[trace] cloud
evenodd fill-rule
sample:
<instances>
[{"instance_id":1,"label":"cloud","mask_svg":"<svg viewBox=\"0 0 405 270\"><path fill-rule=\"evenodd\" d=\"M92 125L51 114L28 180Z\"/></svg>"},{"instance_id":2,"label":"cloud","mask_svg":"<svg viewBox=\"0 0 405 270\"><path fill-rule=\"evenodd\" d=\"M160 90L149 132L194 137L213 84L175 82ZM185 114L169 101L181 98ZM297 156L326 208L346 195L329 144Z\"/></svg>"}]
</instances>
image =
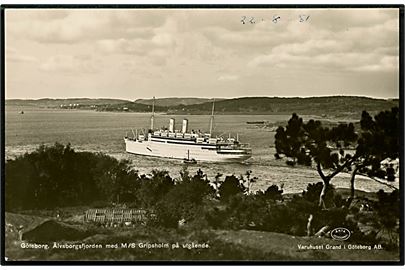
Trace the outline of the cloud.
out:
<instances>
[{"instance_id":1,"label":"cloud","mask_svg":"<svg viewBox=\"0 0 405 270\"><path fill-rule=\"evenodd\" d=\"M172 38L168 35L156 35L151 40L133 39L129 40L125 39L113 40L115 39L105 40L101 40L96 43L96 47L101 53L116 54L131 55L143 58L148 58L152 64L159 65L166 63L167 58L170 57L170 53L174 51L174 42Z\"/></svg>"},{"instance_id":2,"label":"cloud","mask_svg":"<svg viewBox=\"0 0 405 270\"><path fill-rule=\"evenodd\" d=\"M245 32L243 34L219 27L210 27L202 30L202 32L214 45L230 50L250 49L250 51L255 50L262 48L267 48L272 47L288 39L288 35L282 33L274 34L272 30L266 31L260 31L252 29L251 31Z\"/></svg>"},{"instance_id":3,"label":"cloud","mask_svg":"<svg viewBox=\"0 0 405 270\"><path fill-rule=\"evenodd\" d=\"M227 74L219 76L217 80L220 81L233 81L238 80L239 77L235 75L232 75Z\"/></svg>"},{"instance_id":4,"label":"cloud","mask_svg":"<svg viewBox=\"0 0 405 270\"><path fill-rule=\"evenodd\" d=\"M399 68L399 57L397 56L385 56L381 58L380 58L378 62L373 64L363 65L353 68L353 70L358 71L374 72L381 71L385 72L390 71L397 71Z\"/></svg>"},{"instance_id":5,"label":"cloud","mask_svg":"<svg viewBox=\"0 0 405 270\"><path fill-rule=\"evenodd\" d=\"M392 16L396 13L398 13L397 10L392 9L388 9L374 8L376 9L369 8L365 13L364 9L358 9L354 8L352 9L332 9L326 10L322 9L316 10L306 10L306 14L307 13L311 15L311 23L317 27L325 29L332 31L339 31L342 29L357 27L371 27L382 24L388 20L392 19Z\"/></svg>"},{"instance_id":6,"label":"cloud","mask_svg":"<svg viewBox=\"0 0 405 270\"><path fill-rule=\"evenodd\" d=\"M29 55L25 55L20 53L16 50L11 48L7 48L6 53L6 61L9 62L31 63L34 63L38 61L39 60L35 57Z\"/></svg>"},{"instance_id":7,"label":"cloud","mask_svg":"<svg viewBox=\"0 0 405 270\"><path fill-rule=\"evenodd\" d=\"M156 27L162 26L167 19L163 16L150 16L151 11L146 11L141 13L136 10L108 10L86 9L76 9L72 10L64 10L58 13L53 10L7 10L6 12L8 22L6 31L10 34L20 38L29 39L42 43L65 43L69 44L94 40L129 38L133 37L142 38L149 38L153 34L152 30Z\"/></svg>"},{"instance_id":8,"label":"cloud","mask_svg":"<svg viewBox=\"0 0 405 270\"><path fill-rule=\"evenodd\" d=\"M96 48L103 53L115 54L132 55L139 57L148 59L148 64L159 66L165 65L169 58L173 57L179 44L175 37L179 37L178 28L178 24L175 20L168 18L162 26L155 28L150 36L144 37L131 38L111 39L100 40L96 42Z\"/></svg>"},{"instance_id":9,"label":"cloud","mask_svg":"<svg viewBox=\"0 0 405 270\"><path fill-rule=\"evenodd\" d=\"M97 41L96 44L97 49L104 53L108 53L129 54L136 54L140 55L144 54L146 49L147 49L148 45L147 41L142 39L127 39L121 38L123 39L106 39Z\"/></svg>"},{"instance_id":10,"label":"cloud","mask_svg":"<svg viewBox=\"0 0 405 270\"><path fill-rule=\"evenodd\" d=\"M74 74L91 73L95 73L99 71L99 66L97 62L93 60L93 58L89 55L78 55L74 56L68 55L58 55L50 58L39 66L40 70L50 72L58 72Z\"/></svg>"},{"instance_id":11,"label":"cloud","mask_svg":"<svg viewBox=\"0 0 405 270\"><path fill-rule=\"evenodd\" d=\"M327 89L362 89L371 93L376 89L388 89L395 94L398 87L398 72L399 38L398 9L242 9L70 9L54 10L24 9L6 10L6 47L16 49L19 53L6 53L8 62L40 63L24 65L26 85L53 81L55 86L66 83L57 74L93 74L94 80L89 80L84 76L76 76L77 89L90 89L92 85L97 85L94 90L109 93L110 89L120 88L124 95L132 95L134 86L149 95L149 91L156 91L168 95L192 91L210 96L219 94L214 90L219 87L230 95L234 93L243 94L250 88L253 94L267 94L276 89L281 92L293 89L317 89L328 93L339 94ZM21 81L20 75L22 65L8 65L8 75L16 81ZM242 16L255 17L256 24L244 24L240 22ZM298 17L303 14L311 15L308 21L300 23ZM275 14L282 19L276 24L271 21Z\"/></svg>"},{"instance_id":12,"label":"cloud","mask_svg":"<svg viewBox=\"0 0 405 270\"><path fill-rule=\"evenodd\" d=\"M279 43L269 46L268 52L261 53L259 52L248 61L247 66L252 68L257 67L296 68L305 68L329 71L398 71L398 65L395 60L399 53L398 26L398 19L393 19L393 13L375 11L367 12L360 16L357 10L344 11L338 10L317 12L310 17L314 19L314 24L305 26L302 33L297 33L291 22L286 28L286 33L294 37L300 37L291 42L286 39ZM342 20L342 23L329 24L326 19L329 13L332 21ZM366 23L361 20L364 16ZM308 33L305 38L302 34ZM325 21L326 25L320 24Z\"/></svg>"},{"instance_id":13,"label":"cloud","mask_svg":"<svg viewBox=\"0 0 405 270\"><path fill-rule=\"evenodd\" d=\"M154 35L151 41L155 46L162 47L170 47L174 45L175 43L174 39L172 35L168 33L159 33L155 35Z\"/></svg>"},{"instance_id":14,"label":"cloud","mask_svg":"<svg viewBox=\"0 0 405 270\"><path fill-rule=\"evenodd\" d=\"M33 10L26 11L22 10L6 11L7 12L7 16L10 16L10 13L17 14L19 22L20 21L25 21L29 22L33 20L36 20L43 21L47 22L55 20L60 20L65 18L70 15L70 10L68 9L35 9Z\"/></svg>"},{"instance_id":15,"label":"cloud","mask_svg":"<svg viewBox=\"0 0 405 270\"><path fill-rule=\"evenodd\" d=\"M399 68L399 64L398 56L389 56L373 53L343 53L334 52L330 53L324 53L316 55L299 55L287 53L276 53L267 55L263 55L256 57L248 63L248 67L264 67L269 66L279 68L291 68L314 69L328 71L328 70L337 71L397 71Z\"/></svg>"}]
</instances>

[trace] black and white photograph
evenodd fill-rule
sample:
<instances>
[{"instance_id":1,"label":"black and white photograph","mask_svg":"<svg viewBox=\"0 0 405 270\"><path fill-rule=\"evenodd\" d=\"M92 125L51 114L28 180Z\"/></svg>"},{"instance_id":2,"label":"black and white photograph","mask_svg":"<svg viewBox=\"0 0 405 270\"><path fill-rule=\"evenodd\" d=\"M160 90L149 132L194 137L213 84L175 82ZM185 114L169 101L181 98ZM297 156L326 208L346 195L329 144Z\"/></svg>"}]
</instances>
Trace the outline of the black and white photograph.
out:
<instances>
[{"instance_id":1,"label":"black and white photograph","mask_svg":"<svg viewBox=\"0 0 405 270\"><path fill-rule=\"evenodd\" d=\"M2 264L76 262L111 263L223 264L356 263L403 264L403 192L402 188L403 120L402 96L403 80L401 43L403 38L403 6L242 6L147 6L6 6L1 6L3 19L2 168Z\"/></svg>"}]
</instances>

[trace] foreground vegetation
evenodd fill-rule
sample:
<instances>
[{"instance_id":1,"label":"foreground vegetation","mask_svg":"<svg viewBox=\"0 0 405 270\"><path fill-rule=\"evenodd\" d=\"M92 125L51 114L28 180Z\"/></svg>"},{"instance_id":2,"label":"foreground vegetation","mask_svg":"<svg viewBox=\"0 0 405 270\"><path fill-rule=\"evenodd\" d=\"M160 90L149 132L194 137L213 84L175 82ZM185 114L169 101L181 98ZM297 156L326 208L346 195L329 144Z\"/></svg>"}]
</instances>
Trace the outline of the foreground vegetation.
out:
<instances>
[{"instance_id":1,"label":"foreground vegetation","mask_svg":"<svg viewBox=\"0 0 405 270\"><path fill-rule=\"evenodd\" d=\"M76 152L68 145L55 144L54 146L41 146L34 152L6 162L6 211L11 212L39 213L47 209L53 211L75 206L104 207L124 204L128 207L148 209L156 213L156 218L148 221L147 227L163 234L168 230L176 235L180 234L179 239L185 239L199 231L208 231L205 240L210 240L209 231L250 230L280 233L296 236L311 236L327 225L330 229L341 227L349 229L352 235L348 242L367 244L384 243L385 250L397 250L398 246L400 206L398 190L388 194L380 190L374 198L360 197L347 208L345 199L330 185L327 191L329 209L319 207L318 200L323 186L321 182L308 185L307 189L300 194L285 196L281 188L275 185L253 194L248 191L249 182L254 181L249 172L245 177L226 176L224 182L214 181L210 182L201 170L192 175L186 170L182 171L180 179L173 179L166 171L154 171L149 175L139 175L130 165L128 161L119 161L106 155L83 152ZM264 258L287 259L255 251L242 253L242 246L230 246L218 240L215 245L218 249L228 250L232 254L241 258ZM221 251L213 248L207 256L214 256ZM308 232L308 218L312 215L313 221ZM170 250L161 254L162 258L170 257ZM180 253L177 258L185 258L186 254L194 258L188 253ZM97 251L88 251L90 257L96 256ZM367 210L361 209L367 203ZM227 256L223 258L235 258Z\"/></svg>"}]
</instances>

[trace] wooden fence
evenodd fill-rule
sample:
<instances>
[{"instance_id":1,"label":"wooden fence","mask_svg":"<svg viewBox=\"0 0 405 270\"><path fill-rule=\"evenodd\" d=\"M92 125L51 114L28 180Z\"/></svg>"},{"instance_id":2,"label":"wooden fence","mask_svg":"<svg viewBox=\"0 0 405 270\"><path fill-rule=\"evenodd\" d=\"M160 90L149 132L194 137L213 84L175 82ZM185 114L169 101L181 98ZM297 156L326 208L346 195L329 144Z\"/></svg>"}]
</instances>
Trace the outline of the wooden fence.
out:
<instances>
[{"instance_id":1,"label":"wooden fence","mask_svg":"<svg viewBox=\"0 0 405 270\"><path fill-rule=\"evenodd\" d=\"M146 210L138 209L126 209L109 208L105 209L90 209L85 212L85 222L93 222L102 224L111 223L116 224L129 223L141 223L145 222L148 218L148 213Z\"/></svg>"}]
</instances>

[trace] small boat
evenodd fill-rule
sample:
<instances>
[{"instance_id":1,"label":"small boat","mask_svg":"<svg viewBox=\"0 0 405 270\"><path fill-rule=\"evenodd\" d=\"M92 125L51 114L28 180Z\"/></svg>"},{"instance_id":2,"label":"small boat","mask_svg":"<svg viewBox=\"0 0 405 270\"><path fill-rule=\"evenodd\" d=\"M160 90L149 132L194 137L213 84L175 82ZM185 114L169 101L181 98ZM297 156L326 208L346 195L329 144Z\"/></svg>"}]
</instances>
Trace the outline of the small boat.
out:
<instances>
[{"instance_id":1,"label":"small boat","mask_svg":"<svg viewBox=\"0 0 405 270\"><path fill-rule=\"evenodd\" d=\"M18 113L23 114L24 114L24 111L21 111Z\"/></svg>"},{"instance_id":2,"label":"small boat","mask_svg":"<svg viewBox=\"0 0 405 270\"><path fill-rule=\"evenodd\" d=\"M197 161L193 158L189 160L188 159L184 159L183 163L188 164L197 164Z\"/></svg>"},{"instance_id":3,"label":"small boat","mask_svg":"<svg viewBox=\"0 0 405 270\"><path fill-rule=\"evenodd\" d=\"M260 124L265 124L265 121L248 121L245 123L250 124L257 124L255 125Z\"/></svg>"},{"instance_id":4,"label":"small boat","mask_svg":"<svg viewBox=\"0 0 405 270\"><path fill-rule=\"evenodd\" d=\"M190 159L189 152L189 150L187 150L187 158L185 158L183 159L183 163L190 164L195 164L198 162L193 158Z\"/></svg>"}]
</instances>

